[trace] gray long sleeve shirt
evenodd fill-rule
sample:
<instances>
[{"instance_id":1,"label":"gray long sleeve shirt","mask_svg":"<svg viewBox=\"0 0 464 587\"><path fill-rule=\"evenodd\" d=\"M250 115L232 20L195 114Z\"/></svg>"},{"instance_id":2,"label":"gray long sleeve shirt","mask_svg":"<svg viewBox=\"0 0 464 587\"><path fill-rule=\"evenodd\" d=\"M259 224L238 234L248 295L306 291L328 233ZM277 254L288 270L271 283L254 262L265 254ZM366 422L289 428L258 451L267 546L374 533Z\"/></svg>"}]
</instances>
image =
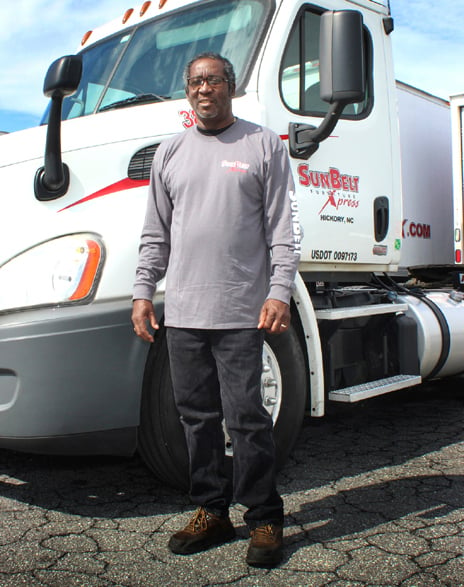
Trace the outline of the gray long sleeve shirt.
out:
<instances>
[{"instance_id":1,"label":"gray long sleeve shirt","mask_svg":"<svg viewBox=\"0 0 464 587\"><path fill-rule=\"evenodd\" d=\"M239 119L233 125L218 135L204 135L195 127L163 142L158 149L153 163L145 223L142 233L133 299L152 299L158 282L166 273L165 310L165 325L174 327L212 329L253 328L257 326L260 311L266 297L289 302L300 253L300 230L297 207L287 152L280 138L267 128Z\"/></svg>"}]
</instances>

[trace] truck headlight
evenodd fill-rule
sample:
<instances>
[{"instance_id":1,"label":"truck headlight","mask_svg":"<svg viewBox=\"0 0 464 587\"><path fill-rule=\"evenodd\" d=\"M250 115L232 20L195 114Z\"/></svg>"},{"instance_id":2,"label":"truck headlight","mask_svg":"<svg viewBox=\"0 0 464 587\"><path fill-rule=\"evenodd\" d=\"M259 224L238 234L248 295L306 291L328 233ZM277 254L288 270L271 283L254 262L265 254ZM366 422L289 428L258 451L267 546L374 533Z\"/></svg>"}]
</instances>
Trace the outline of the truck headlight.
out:
<instances>
[{"instance_id":1,"label":"truck headlight","mask_svg":"<svg viewBox=\"0 0 464 587\"><path fill-rule=\"evenodd\" d=\"M56 238L33 247L14 257L0 267L0 312L10 310L84 302L93 298L98 284L104 260L104 245L98 236L93 234L75 234Z\"/></svg>"}]
</instances>

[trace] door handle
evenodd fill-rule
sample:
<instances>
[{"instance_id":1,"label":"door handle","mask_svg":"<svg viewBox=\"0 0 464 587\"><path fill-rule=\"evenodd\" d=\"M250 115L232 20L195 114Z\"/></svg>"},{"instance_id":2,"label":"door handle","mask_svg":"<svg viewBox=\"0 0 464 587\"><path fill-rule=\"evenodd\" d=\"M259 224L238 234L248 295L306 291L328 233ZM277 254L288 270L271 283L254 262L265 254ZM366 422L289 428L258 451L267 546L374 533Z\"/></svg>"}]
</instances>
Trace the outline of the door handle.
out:
<instances>
[{"instance_id":1,"label":"door handle","mask_svg":"<svg viewBox=\"0 0 464 587\"><path fill-rule=\"evenodd\" d=\"M389 224L389 199L385 196L380 196L374 199L374 234L376 242L384 240L388 232Z\"/></svg>"}]
</instances>

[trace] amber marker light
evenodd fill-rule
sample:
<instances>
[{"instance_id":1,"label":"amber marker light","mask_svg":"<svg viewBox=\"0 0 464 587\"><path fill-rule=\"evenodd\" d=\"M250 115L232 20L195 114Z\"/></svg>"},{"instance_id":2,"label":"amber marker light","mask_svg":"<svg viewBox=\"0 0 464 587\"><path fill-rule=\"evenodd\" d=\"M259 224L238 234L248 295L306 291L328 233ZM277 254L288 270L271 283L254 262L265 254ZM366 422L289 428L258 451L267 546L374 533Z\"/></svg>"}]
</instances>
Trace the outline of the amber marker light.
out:
<instances>
[{"instance_id":1,"label":"amber marker light","mask_svg":"<svg viewBox=\"0 0 464 587\"><path fill-rule=\"evenodd\" d=\"M140 13L141 18L146 12L150 6L151 4L151 0L144 2L141 8Z\"/></svg>"},{"instance_id":2,"label":"amber marker light","mask_svg":"<svg viewBox=\"0 0 464 587\"><path fill-rule=\"evenodd\" d=\"M168 1L166 0L160 0L159 5L159 9L162 9L166 3Z\"/></svg>"},{"instance_id":3,"label":"amber marker light","mask_svg":"<svg viewBox=\"0 0 464 587\"><path fill-rule=\"evenodd\" d=\"M91 35L93 31L92 30L88 30L83 36L81 42L82 47L87 41Z\"/></svg>"},{"instance_id":4,"label":"amber marker light","mask_svg":"<svg viewBox=\"0 0 464 587\"><path fill-rule=\"evenodd\" d=\"M122 22L124 24L126 23L131 16L134 10L133 8L129 8L131 9L127 9L123 17Z\"/></svg>"},{"instance_id":5,"label":"amber marker light","mask_svg":"<svg viewBox=\"0 0 464 587\"><path fill-rule=\"evenodd\" d=\"M87 250L82 247L76 251L78 254L87 255L87 259L77 286L75 290L69 299L74 301L86 298L92 290L97 272L100 266L101 256L101 250L99 244L95 241L89 239L87 242Z\"/></svg>"}]
</instances>

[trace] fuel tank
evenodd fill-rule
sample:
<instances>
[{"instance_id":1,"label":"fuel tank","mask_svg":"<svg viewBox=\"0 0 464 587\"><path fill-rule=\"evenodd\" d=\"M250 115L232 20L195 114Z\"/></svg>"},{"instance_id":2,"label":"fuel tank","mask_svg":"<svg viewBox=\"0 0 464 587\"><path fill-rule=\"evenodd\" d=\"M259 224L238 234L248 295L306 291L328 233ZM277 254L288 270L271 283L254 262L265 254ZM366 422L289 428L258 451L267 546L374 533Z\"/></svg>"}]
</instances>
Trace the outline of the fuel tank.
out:
<instances>
[{"instance_id":1,"label":"fuel tank","mask_svg":"<svg viewBox=\"0 0 464 587\"><path fill-rule=\"evenodd\" d=\"M416 321L418 329L418 351L420 363L420 373L423 378L443 377L458 374L464 371L464 293L454 290L432 290L417 295L409 294L399 296L399 300L408 304L409 308L406 314Z\"/></svg>"}]
</instances>

